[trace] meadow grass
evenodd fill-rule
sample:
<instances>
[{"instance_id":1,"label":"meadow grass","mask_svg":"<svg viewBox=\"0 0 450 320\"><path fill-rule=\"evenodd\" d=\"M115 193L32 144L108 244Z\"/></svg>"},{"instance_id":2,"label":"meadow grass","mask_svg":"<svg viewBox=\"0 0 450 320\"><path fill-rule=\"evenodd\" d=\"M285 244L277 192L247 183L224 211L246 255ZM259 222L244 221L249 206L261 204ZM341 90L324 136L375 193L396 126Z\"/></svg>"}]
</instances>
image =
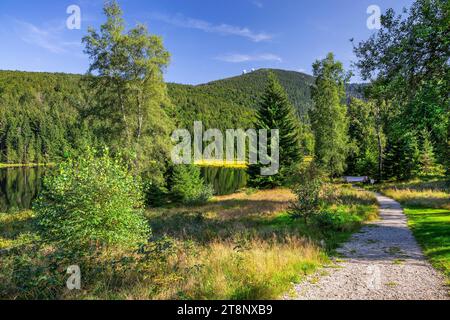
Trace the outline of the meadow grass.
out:
<instances>
[{"instance_id":1,"label":"meadow grass","mask_svg":"<svg viewBox=\"0 0 450 320\"><path fill-rule=\"evenodd\" d=\"M3 247L21 245L20 249L10 251L0 259L0 298L53 299L209 299L277 299L288 293L296 283L328 262L335 248L357 230L365 220L375 218L377 213L376 201L371 193L352 189L347 186L334 186L335 191L325 209L328 213L354 217L335 229L322 228L314 224L305 225L302 220L292 220L287 212L294 195L287 189L244 192L229 196L216 197L210 202L202 206L170 207L147 210L146 215L152 228L152 238L148 246L138 253L108 250L99 255L79 261L65 257L52 247L44 246L38 250L34 247L30 231L33 225L33 214L29 212L12 215L0 215L0 222L5 222L0 229L0 236L3 240ZM79 292L70 292L64 288L66 277L65 268L77 262L81 264L83 275L83 290Z\"/></svg>"},{"instance_id":2,"label":"meadow grass","mask_svg":"<svg viewBox=\"0 0 450 320\"><path fill-rule=\"evenodd\" d=\"M32 211L24 211L15 213L7 214L0 213L0 250L2 250L21 245L27 242L30 237L29 236L33 234L33 223L34 215Z\"/></svg>"},{"instance_id":3,"label":"meadow grass","mask_svg":"<svg viewBox=\"0 0 450 320\"><path fill-rule=\"evenodd\" d=\"M423 182L417 181L396 184L383 185L382 192L386 195L401 203L408 218L408 223L425 254L429 259L433 266L444 272L450 285L450 193L448 181L436 181Z\"/></svg>"},{"instance_id":4,"label":"meadow grass","mask_svg":"<svg viewBox=\"0 0 450 320\"><path fill-rule=\"evenodd\" d=\"M383 189L383 193L387 196L392 198L408 207L431 208L442 209L446 209L450 210L450 194L446 188L439 189L437 188L431 189L425 187L421 188L416 184L410 188L391 188Z\"/></svg>"},{"instance_id":5,"label":"meadow grass","mask_svg":"<svg viewBox=\"0 0 450 320\"><path fill-rule=\"evenodd\" d=\"M450 210L445 209L423 208L410 208L406 207L405 212L409 219L409 224L414 233L415 237L422 246L425 253L435 267L443 271L450 281Z\"/></svg>"}]
</instances>

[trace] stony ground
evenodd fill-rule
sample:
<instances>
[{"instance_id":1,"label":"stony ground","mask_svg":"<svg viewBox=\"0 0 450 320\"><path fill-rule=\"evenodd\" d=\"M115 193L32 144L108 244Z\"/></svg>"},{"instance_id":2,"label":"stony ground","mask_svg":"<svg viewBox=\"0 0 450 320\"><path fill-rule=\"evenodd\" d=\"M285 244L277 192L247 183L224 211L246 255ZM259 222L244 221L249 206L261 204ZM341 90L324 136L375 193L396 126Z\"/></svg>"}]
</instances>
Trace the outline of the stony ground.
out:
<instances>
[{"instance_id":1,"label":"stony ground","mask_svg":"<svg viewBox=\"0 0 450 320\"><path fill-rule=\"evenodd\" d=\"M407 225L407 220L399 203L382 195L377 195L380 206L380 220L367 225L337 252L342 255L342 259L336 259L335 264L325 268L318 273L309 277L307 281L295 287L295 295L286 298L302 300L395 300L438 300L449 299L448 289L444 284L444 279L425 259L422 252Z\"/></svg>"}]
</instances>

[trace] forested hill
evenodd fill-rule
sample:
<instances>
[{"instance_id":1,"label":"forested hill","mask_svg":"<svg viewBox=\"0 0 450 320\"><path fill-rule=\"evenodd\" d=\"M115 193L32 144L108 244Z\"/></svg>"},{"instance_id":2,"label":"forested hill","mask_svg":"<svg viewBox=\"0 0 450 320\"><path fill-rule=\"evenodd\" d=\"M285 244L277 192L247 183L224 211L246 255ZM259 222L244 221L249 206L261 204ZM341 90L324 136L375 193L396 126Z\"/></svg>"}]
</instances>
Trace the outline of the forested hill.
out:
<instances>
[{"instance_id":1,"label":"forested hill","mask_svg":"<svg viewBox=\"0 0 450 320\"><path fill-rule=\"evenodd\" d=\"M201 120L206 115L208 125L220 128L228 124L240 125L245 127L249 120L252 121L252 116L266 87L269 69L261 69L249 73L234 77L196 86L190 86L175 84L169 84L169 92L173 102L177 106L179 114L179 119L186 119L192 122L194 116ZM311 105L311 86L314 82L314 77L298 72L279 70L271 70L275 73L286 90L291 101L296 108L301 116L305 116Z\"/></svg>"},{"instance_id":2,"label":"forested hill","mask_svg":"<svg viewBox=\"0 0 450 320\"><path fill-rule=\"evenodd\" d=\"M247 127L252 116L266 87L269 72L275 73L288 95L291 102L298 111L299 115L304 119L312 105L311 94L311 87L316 80L313 76L298 72L274 69L260 69L252 72L230 78L215 81L205 84L194 86L175 84L168 85L170 95L174 104L176 105L178 114L177 119L181 120L183 125L189 125L194 120L202 120L209 126L223 129L230 128L230 125ZM347 87L347 96L362 98L362 85L350 83Z\"/></svg>"},{"instance_id":3,"label":"forested hill","mask_svg":"<svg viewBox=\"0 0 450 320\"><path fill-rule=\"evenodd\" d=\"M261 69L240 76L212 82L205 85L201 85L200 88L210 88L211 91L221 92L232 91L236 93L235 99L243 104L250 103L248 106L253 107L258 103L258 99L263 93L266 88L269 71L275 73L280 82L288 94L289 98L301 115L306 114L311 105L311 85L314 84L315 78L309 75L293 71L289 71L273 69Z\"/></svg>"},{"instance_id":4,"label":"forested hill","mask_svg":"<svg viewBox=\"0 0 450 320\"><path fill-rule=\"evenodd\" d=\"M82 89L81 76L57 73L38 73L7 71L0 71L0 162L29 162L52 161L68 152L89 134L89 129L80 125L79 109L89 103L90 98ZM247 128L252 127L258 102L266 86L268 69L261 69L244 75L195 86L176 84L167 84L172 103L171 115L178 127L191 128L195 120L203 121L206 127L223 129L234 128ZM303 117L311 106L311 86L314 81L314 77L298 72L278 70L273 70L286 90L291 101Z\"/></svg>"},{"instance_id":5,"label":"forested hill","mask_svg":"<svg viewBox=\"0 0 450 320\"><path fill-rule=\"evenodd\" d=\"M26 163L50 161L62 156L76 146L77 141L84 135L83 129L79 124L79 107L84 104L85 99L79 85L81 77L80 75L74 75L50 73L37 73L6 71L0 71L0 163Z\"/></svg>"}]
</instances>

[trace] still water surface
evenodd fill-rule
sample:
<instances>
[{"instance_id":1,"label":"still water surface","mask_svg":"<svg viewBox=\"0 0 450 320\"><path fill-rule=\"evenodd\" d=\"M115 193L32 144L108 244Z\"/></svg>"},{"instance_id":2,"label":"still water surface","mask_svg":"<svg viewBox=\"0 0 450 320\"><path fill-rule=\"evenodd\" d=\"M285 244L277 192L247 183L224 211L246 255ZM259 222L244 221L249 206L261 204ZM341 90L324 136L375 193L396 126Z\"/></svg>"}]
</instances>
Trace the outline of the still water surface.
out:
<instances>
[{"instance_id":1,"label":"still water surface","mask_svg":"<svg viewBox=\"0 0 450 320\"><path fill-rule=\"evenodd\" d=\"M42 181L45 173L49 171L49 168L41 167L34 167L32 168L12 168L0 169L0 212L13 212L22 210L31 209L33 200L36 198L42 187ZM246 186L248 178L246 171L242 169L211 167L204 167L201 171L206 183L211 184L214 188L216 195L224 195L233 193Z\"/></svg>"},{"instance_id":2,"label":"still water surface","mask_svg":"<svg viewBox=\"0 0 450 320\"><path fill-rule=\"evenodd\" d=\"M12 168L0 169L0 212L13 212L31 208L32 202L38 194L42 186L42 180L44 172L49 169L41 167L34 167L32 168Z\"/></svg>"},{"instance_id":3,"label":"still water surface","mask_svg":"<svg viewBox=\"0 0 450 320\"><path fill-rule=\"evenodd\" d=\"M212 185L214 189L216 195L226 195L231 194L243 188L247 185L248 175L245 169L241 169L222 167L203 167L201 171L202 171L202 175L206 183Z\"/></svg>"}]
</instances>

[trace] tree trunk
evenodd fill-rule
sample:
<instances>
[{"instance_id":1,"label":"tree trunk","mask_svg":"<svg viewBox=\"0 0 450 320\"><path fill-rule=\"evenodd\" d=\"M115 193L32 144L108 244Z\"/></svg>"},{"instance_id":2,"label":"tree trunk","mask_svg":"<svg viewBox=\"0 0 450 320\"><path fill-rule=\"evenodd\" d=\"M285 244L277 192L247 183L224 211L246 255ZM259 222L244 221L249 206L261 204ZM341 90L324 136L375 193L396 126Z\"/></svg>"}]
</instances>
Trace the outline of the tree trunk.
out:
<instances>
[{"instance_id":1,"label":"tree trunk","mask_svg":"<svg viewBox=\"0 0 450 320\"><path fill-rule=\"evenodd\" d=\"M126 115L125 105L124 104L123 97L120 85L117 81L116 83L117 89L122 116L125 128L126 140L127 145L130 146L130 132Z\"/></svg>"},{"instance_id":2,"label":"tree trunk","mask_svg":"<svg viewBox=\"0 0 450 320\"><path fill-rule=\"evenodd\" d=\"M142 103L142 99L139 97L137 97L138 114L137 117L138 123L137 136L137 140L139 143L142 133L143 122Z\"/></svg>"},{"instance_id":3,"label":"tree trunk","mask_svg":"<svg viewBox=\"0 0 450 320\"><path fill-rule=\"evenodd\" d=\"M375 107L376 131L377 136L378 152L378 182L381 183L383 179L382 170L383 172L383 147L381 133L382 130L381 125L381 117L380 112L381 114L380 108L377 103Z\"/></svg>"},{"instance_id":4,"label":"tree trunk","mask_svg":"<svg viewBox=\"0 0 450 320\"><path fill-rule=\"evenodd\" d=\"M378 179L381 184L383 178L382 176L383 164L383 150L381 138L381 135L378 128L377 130L378 148Z\"/></svg>"}]
</instances>

